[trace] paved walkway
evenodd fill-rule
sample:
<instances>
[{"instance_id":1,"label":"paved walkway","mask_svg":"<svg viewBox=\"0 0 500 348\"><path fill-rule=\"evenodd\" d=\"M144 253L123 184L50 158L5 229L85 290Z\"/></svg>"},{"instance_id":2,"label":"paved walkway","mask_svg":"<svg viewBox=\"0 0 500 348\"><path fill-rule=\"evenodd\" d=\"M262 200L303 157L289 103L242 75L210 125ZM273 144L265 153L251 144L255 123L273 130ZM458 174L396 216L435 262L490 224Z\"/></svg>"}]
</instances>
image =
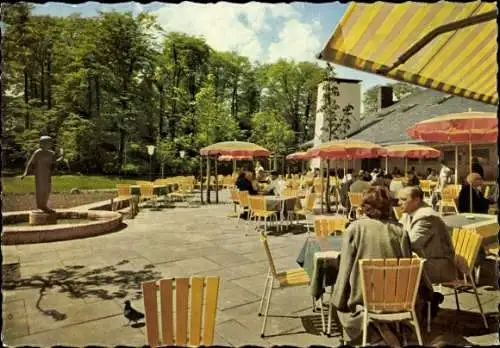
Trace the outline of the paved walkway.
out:
<instances>
[{"instance_id":1,"label":"paved walkway","mask_svg":"<svg viewBox=\"0 0 500 348\"><path fill-rule=\"evenodd\" d=\"M125 220L127 227L115 233L91 238L71 241L15 246L2 246L3 254L17 254L21 262L22 280L15 289L4 290L3 317L5 343L10 346L21 345L52 346L58 344L76 346L91 345L145 345L145 328L124 326L126 322L122 314L124 300L131 299L133 307L143 311L140 281L172 276L203 275L219 275L222 281L220 292L215 344L237 346L249 344L262 346L281 345L306 346L317 344L332 346L340 344L338 336L330 338L320 335L321 317L311 311L311 300L307 287L300 287L274 292L270 312L279 316L269 318L267 332L270 337L260 338L261 319L256 315L267 269L265 254L254 230L226 215L232 206L220 204L193 208L181 207L159 211L142 210L134 220ZM493 313L497 311L498 293L489 285L481 285L480 294L485 311L490 314L490 329L484 329L472 294L460 294L462 312L455 311L453 295L447 296L441 312L433 325L433 333L424 337L425 344L477 344L490 345L498 343L496 319ZM295 260L305 239L305 233L285 233L270 237L270 246L278 268L297 268ZM485 270L482 277L488 278L489 271Z\"/></svg>"}]
</instances>

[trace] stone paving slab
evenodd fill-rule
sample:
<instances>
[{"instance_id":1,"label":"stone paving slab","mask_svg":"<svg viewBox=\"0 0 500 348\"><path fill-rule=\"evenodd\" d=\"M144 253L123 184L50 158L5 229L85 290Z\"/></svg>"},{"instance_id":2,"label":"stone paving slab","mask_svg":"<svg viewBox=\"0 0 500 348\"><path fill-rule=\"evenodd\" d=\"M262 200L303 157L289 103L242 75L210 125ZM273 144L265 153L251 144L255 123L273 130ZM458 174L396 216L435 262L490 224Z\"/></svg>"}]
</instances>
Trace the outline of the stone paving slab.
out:
<instances>
[{"instance_id":1,"label":"stone paving slab","mask_svg":"<svg viewBox=\"0 0 500 348\"><path fill-rule=\"evenodd\" d=\"M308 346L312 344L334 346L339 345L339 335L330 338L320 335L321 320L319 314L311 311L312 301L307 285L274 291L266 332L270 337L260 338L261 320L257 313L268 267L266 256L253 224L226 216L232 208L228 203L191 208L179 208L156 211L142 209L135 219L125 220L127 227L118 232L91 238L60 242L14 246L2 246L2 252L18 255L20 260L23 283L15 289L4 289L4 332L6 343L10 345L30 344L40 346L63 344L78 346L97 344L109 346L121 344L142 345L146 343L145 328L124 326L127 322L122 315L124 299L130 299L134 308L144 311L140 282L172 276L195 275L217 275L221 277L215 344L240 346L250 344L264 346L281 345ZM461 312L456 311L453 294L445 296L444 308L433 323L432 334L424 333L424 342L428 344L472 344L491 345L497 343L498 319L491 316L497 311L499 291L492 288L491 271L484 269L479 290L483 307L489 315L490 329L484 329L474 296L466 293L460 295ZM292 231L274 232L268 238L275 263L279 269L298 268L295 260L307 236L296 228ZM221 200L226 199L226 192L221 192Z\"/></svg>"}]
</instances>

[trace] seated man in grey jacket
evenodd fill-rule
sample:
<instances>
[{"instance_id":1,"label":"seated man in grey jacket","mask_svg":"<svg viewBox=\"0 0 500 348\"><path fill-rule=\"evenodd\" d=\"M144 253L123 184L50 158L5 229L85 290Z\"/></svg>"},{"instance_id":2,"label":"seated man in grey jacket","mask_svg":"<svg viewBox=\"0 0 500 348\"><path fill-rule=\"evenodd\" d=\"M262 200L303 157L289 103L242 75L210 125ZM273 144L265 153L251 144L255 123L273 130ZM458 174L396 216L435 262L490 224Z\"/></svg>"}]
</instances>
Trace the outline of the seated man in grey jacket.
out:
<instances>
[{"instance_id":1,"label":"seated man in grey jacket","mask_svg":"<svg viewBox=\"0 0 500 348\"><path fill-rule=\"evenodd\" d=\"M402 203L403 214L400 221L410 238L412 252L413 251L421 257L427 259L425 266L425 273L432 283L440 283L456 279L456 270L454 262L453 248L450 234L441 216L423 201L423 192L418 186L403 188L398 194L399 201Z\"/></svg>"}]
</instances>

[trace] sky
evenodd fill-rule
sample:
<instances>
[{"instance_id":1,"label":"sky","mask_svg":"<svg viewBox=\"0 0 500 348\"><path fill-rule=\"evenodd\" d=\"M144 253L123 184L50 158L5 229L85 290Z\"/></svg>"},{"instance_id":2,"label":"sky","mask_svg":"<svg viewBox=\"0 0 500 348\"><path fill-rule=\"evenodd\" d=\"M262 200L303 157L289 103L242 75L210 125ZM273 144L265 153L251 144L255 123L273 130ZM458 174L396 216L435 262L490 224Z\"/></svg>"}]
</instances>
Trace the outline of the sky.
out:
<instances>
[{"instance_id":1,"label":"sky","mask_svg":"<svg viewBox=\"0 0 500 348\"><path fill-rule=\"evenodd\" d=\"M136 15L143 11L148 11L156 15L158 23L167 31L176 31L198 36L203 36L211 47L219 51L234 51L241 55L249 57L250 60L265 63L271 63L281 58L315 62L326 64L315 57L327 42L345 11L348 5L335 2L320 4L300 2L273 4L253 2L242 4L222 2L214 4L203 4L188 2L177 4L171 4L156 2L145 4L130 2L115 4L103 4L95 2L88 2L76 5L52 2L41 4L35 4L34 14L65 16L78 12L83 16L95 16L100 11L129 11ZM393 81L374 75L336 65L336 72L338 77L362 80L362 93L368 88Z\"/></svg>"}]
</instances>

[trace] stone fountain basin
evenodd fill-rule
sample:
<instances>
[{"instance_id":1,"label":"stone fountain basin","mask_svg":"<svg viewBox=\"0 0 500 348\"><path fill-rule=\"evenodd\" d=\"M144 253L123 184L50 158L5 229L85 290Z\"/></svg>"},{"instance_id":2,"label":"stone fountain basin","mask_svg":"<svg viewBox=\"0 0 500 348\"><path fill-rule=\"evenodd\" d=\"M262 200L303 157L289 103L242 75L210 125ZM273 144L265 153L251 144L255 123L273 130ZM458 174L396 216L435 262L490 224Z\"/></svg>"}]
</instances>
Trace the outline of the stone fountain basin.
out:
<instances>
[{"instance_id":1,"label":"stone fountain basin","mask_svg":"<svg viewBox=\"0 0 500 348\"><path fill-rule=\"evenodd\" d=\"M90 210L86 211L70 210L57 210L55 214L57 215L57 219L79 219L92 220L79 223L58 223L53 225L21 226L11 226L14 224L28 222L31 211L27 211L7 212L3 213L3 221L2 244L7 245L41 243L76 239L94 236L109 233L118 229L122 223L122 215L116 212L100 210Z\"/></svg>"}]
</instances>

